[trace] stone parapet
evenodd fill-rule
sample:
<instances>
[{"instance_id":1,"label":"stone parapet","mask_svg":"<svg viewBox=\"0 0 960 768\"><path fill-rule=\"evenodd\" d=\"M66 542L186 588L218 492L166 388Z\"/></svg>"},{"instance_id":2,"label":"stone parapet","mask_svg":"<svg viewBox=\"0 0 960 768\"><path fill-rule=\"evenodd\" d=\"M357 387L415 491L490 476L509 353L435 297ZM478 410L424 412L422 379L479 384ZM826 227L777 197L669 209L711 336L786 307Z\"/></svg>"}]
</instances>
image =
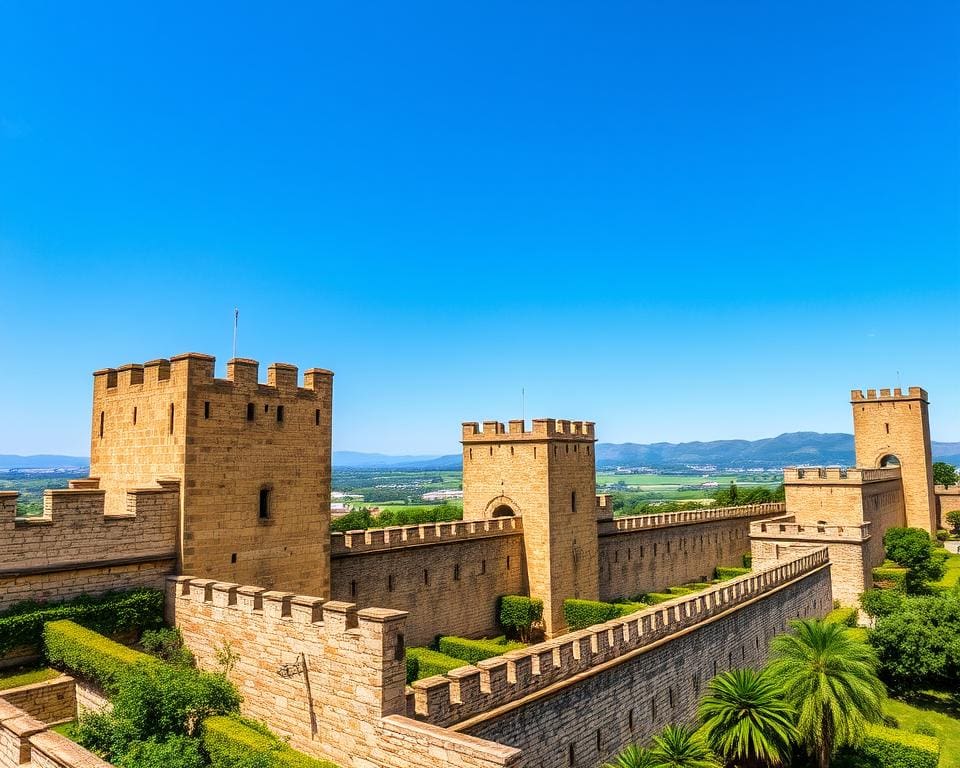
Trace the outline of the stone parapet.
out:
<instances>
[{"instance_id":1,"label":"stone parapet","mask_svg":"<svg viewBox=\"0 0 960 768\"><path fill-rule=\"evenodd\" d=\"M447 674L416 681L408 692L408 708L417 718L436 725L449 726L526 696L613 660L749 602L827 564L827 549L819 548L759 572L747 575L688 596L683 596L606 623L563 635L553 640L456 669Z\"/></svg>"},{"instance_id":2,"label":"stone parapet","mask_svg":"<svg viewBox=\"0 0 960 768\"><path fill-rule=\"evenodd\" d=\"M866 468L845 468L837 467L788 467L784 469L784 482L793 484L803 482L815 484L834 484L839 483L853 485L894 480L898 480L902 477L900 467Z\"/></svg>"},{"instance_id":3,"label":"stone parapet","mask_svg":"<svg viewBox=\"0 0 960 768\"><path fill-rule=\"evenodd\" d=\"M598 520L598 534L604 536L638 530L700 523L719 520L783 513L786 508L783 502L715 508L621 517L610 520Z\"/></svg>"},{"instance_id":4,"label":"stone parapet","mask_svg":"<svg viewBox=\"0 0 960 768\"><path fill-rule=\"evenodd\" d=\"M466 521L458 521L353 531L342 533L331 533L331 556L335 557L389 550L408 547L460 542L466 540L505 535L521 535L523 531L522 520L518 517Z\"/></svg>"},{"instance_id":5,"label":"stone parapet","mask_svg":"<svg viewBox=\"0 0 960 768\"><path fill-rule=\"evenodd\" d=\"M510 420L507 425L498 421L483 421L482 425L478 422L462 422L462 443L475 443L516 441L561 440L566 439L595 442L595 423L588 421L574 421L562 419L533 419L530 430L526 429L525 420Z\"/></svg>"},{"instance_id":6,"label":"stone parapet","mask_svg":"<svg viewBox=\"0 0 960 768\"><path fill-rule=\"evenodd\" d=\"M919 387L909 387L905 395L901 388L881 388L880 390L872 389L867 389L865 394L863 390L851 390L851 403L856 404L867 401L919 400L926 402L928 401L928 393L923 389Z\"/></svg>"},{"instance_id":7,"label":"stone parapet","mask_svg":"<svg viewBox=\"0 0 960 768\"><path fill-rule=\"evenodd\" d=\"M16 768L21 765L36 768L113 768L109 764L65 737L48 729L46 725L5 699L0 697L0 767L5 768Z\"/></svg>"},{"instance_id":8,"label":"stone parapet","mask_svg":"<svg viewBox=\"0 0 960 768\"><path fill-rule=\"evenodd\" d=\"M871 521L865 521L857 525L804 524L796 522L796 517L792 514L785 514L778 517L750 523L750 536L755 537L812 540L840 540L865 541L871 537Z\"/></svg>"}]
</instances>

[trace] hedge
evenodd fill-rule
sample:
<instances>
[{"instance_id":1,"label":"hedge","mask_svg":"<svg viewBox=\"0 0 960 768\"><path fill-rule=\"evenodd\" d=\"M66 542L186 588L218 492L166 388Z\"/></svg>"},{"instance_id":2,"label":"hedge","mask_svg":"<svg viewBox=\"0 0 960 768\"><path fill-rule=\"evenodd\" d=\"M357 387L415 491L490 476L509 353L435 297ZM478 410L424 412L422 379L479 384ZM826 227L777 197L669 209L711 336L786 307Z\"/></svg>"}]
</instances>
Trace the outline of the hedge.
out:
<instances>
[{"instance_id":1,"label":"hedge","mask_svg":"<svg viewBox=\"0 0 960 768\"><path fill-rule=\"evenodd\" d=\"M595 601L575 599L568 599L563 602L563 609L564 617L568 627L572 631L579 630L593 625L603 623L618 617L622 614L619 606L609 603Z\"/></svg>"},{"instance_id":2,"label":"hedge","mask_svg":"<svg viewBox=\"0 0 960 768\"><path fill-rule=\"evenodd\" d=\"M406 649L406 675L408 684L416 680L436 675L442 675L452 670L466 665L464 661L424 647L412 647Z\"/></svg>"},{"instance_id":3,"label":"hedge","mask_svg":"<svg viewBox=\"0 0 960 768\"><path fill-rule=\"evenodd\" d=\"M834 609L827 614L824 620L829 623L838 623L852 628L857 626L858 610L856 607L840 607Z\"/></svg>"},{"instance_id":4,"label":"hedge","mask_svg":"<svg viewBox=\"0 0 960 768\"><path fill-rule=\"evenodd\" d=\"M887 583L893 588L904 590L907 570L903 568L882 566L872 569L872 577L875 585Z\"/></svg>"},{"instance_id":5,"label":"hedge","mask_svg":"<svg viewBox=\"0 0 960 768\"><path fill-rule=\"evenodd\" d=\"M728 567L718 566L715 570L715 578L719 580L727 580L744 575L750 572L750 568L736 567Z\"/></svg>"},{"instance_id":6,"label":"hedge","mask_svg":"<svg viewBox=\"0 0 960 768\"><path fill-rule=\"evenodd\" d=\"M843 749L834 762L835 768L937 768L940 754L940 740L934 737L915 734L871 724L867 729L865 740L858 749Z\"/></svg>"},{"instance_id":7,"label":"hedge","mask_svg":"<svg viewBox=\"0 0 960 768\"><path fill-rule=\"evenodd\" d=\"M541 621L543 612L543 600L524 596L506 595L499 598L498 614L500 626L508 633L523 639L527 636L532 625Z\"/></svg>"},{"instance_id":8,"label":"hedge","mask_svg":"<svg viewBox=\"0 0 960 768\"><path fill-rule=\"evenodd\" d=\"M649 604L654 605L675 599L678 595L667 593L662 593L650 592L646 597Z\"/></svg>"},{"instance_id":9,"label":"hedge","mask_svg":"<svg viewBox=\"0 0 960 768\"><path fill-rule=\"evenodd\" d=\"M42 641L43 625L47 622L68 619L102 634L112 635L131 630L156 629L163 625L163 591L152 589L138 589L133 591L108 593L99 597L83 596L61 603L42 603L27 601L16 604L0 613L0 655L20 646L39 646Z\"/></svg>"},{"instance_id":10,"label":"hedge","mask_svg":"<svg viewBox=\"0 0 960 768\"><path fill-rule=\"evenodd\" d=\"M442 636L439 641L438 646L439 652L453 658L458 659L465 663L474 664L479 661L501 655L509 651L525 647L524 643L514 642L499 642L492 640L475 640L451 636Z\"/></svg>"},{"instance_id":11,"label":"hedge","mask_svg":"<svg viewBox=\"0 0 960 768\"><path fill-rule=\"evenodd\" d=\"M204 747L210 758L212 768L234 768L249 764L253 755L268 754L270 768L337 768L333 763L316 759L292 749L262 725L231 716L214 716L203 720L201 737Z\"/></svg>"},{"instance_id":12,"label":"hedge","mask_svg":"<svg viewBox=\"0 0 960 768\"><path fill-rule=\"evenodd\" d=\"M747 553L742 556L743 567L750 569L752 566L752 553Z\"/></svg>"},{"instance_id":13,"label":"hedge","mask_svg":"<svg viewBox=\"0 0 960 768\"><path fill-rule=\"evenodd\" d=\"M163 662L156 658L127 647L69 620L60 620L46 624L43 634L46 659L53 665L65 668L69 671L98 683L109 693L115 693L121 676L136 664L158 664Z\"/></svg>"}]
</instances>

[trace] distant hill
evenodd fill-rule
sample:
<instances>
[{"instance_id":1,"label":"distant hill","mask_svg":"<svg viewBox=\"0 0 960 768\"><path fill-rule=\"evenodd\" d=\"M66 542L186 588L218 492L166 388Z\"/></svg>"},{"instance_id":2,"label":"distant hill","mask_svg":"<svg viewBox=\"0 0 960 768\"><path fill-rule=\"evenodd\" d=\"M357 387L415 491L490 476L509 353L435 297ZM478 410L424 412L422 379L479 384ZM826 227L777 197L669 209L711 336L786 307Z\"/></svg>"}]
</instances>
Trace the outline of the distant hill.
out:
<instances>
[{"instance_id":1,"label":"distant hill","mask_svg":"<svg viewBox=\"0 0 960 768\"><path fill-rule=\"evenodd\" d=\"M11 455L0 455L0 470L70 467L75 468L84 468L89 466L89 457L84 457L57 455L31 455L27 456Z\"/></svg>"},{"instance_id":2,"label":"distant hill","mask_svg":"<svg viewBox=\"0 0 960 768\"><path fill-rule=\"evenodd\" d=\"M348 451L333 451L332 464L334 468L347 469L373 469L414 470L418 469L431 470L454 470L459 471L462 467L462 458L460 454L437 456L419 456L415 455L395 456L376 453L368 453Z\"/></svg>"}]
</instances>

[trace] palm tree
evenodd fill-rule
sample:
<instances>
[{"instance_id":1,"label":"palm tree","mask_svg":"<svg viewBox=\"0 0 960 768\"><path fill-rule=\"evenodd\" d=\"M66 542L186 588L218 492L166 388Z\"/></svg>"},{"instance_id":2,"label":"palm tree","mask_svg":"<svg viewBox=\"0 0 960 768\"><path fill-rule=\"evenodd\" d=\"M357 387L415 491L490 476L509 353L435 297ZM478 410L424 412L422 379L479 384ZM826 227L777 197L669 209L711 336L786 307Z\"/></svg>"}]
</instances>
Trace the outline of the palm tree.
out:
<instances>
[{"instance_id":1,"label":"palm tree","mask_svg":"<svg viewBox=\"0 0 960 768\"><path fill-rule=\"evenodd\" d=\"M654 738L652 751L656 768L717 768L718 763L707 745L692 728L682 725L669 725L659 735Z\"/></svg>"},{"instance_id":2,"label":"palm tree","mask_svg":"<svg viewBox=\"0 0 960 768\"><path fill-rule=\"evenodd\" d=\"M855 746L862 742L866 724L881 721L885 690L876 673L877 659L873 649L841 624L808 619L791 622L792 633L777 636L771 643L772 660L768 671L782 686L785 699L796 711L798 736L820 768L828 768L834 749L847 745Z\"/></svg>"},{"instance_id":3,"label":"palm tree","mask_svg":"<svg viewBox=\"0 0 960 768\"><path fill-rule=\"evenodd\" d=\"M636 744L631 744L624 749L613 761L606 764L603 768L659 768L659 765L651 750L641 747Z\"/></svg>"},{"instance_id":4,"label":"palm tree","mask_svg":"<svg viewBox=\"0 0 960 768\"><path fill-rule=\"evenodd\" d=\"M792 742L796 741L797 731L793 724L794 710L784 701L782 690L767 673L747 668L727 671L712 679L708 685L707 693L701 701L699 711L708 745L731 765L747 768L784 765L790 757Z\"/></svg>"}]
</instances>

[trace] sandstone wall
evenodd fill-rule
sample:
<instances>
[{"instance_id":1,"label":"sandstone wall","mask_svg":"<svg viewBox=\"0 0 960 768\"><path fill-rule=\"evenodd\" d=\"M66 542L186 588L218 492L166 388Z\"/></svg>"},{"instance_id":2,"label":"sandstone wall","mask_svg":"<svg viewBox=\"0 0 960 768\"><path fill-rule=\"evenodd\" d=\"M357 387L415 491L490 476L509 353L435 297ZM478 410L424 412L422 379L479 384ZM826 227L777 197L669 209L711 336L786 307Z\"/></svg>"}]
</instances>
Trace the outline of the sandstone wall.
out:
<instances>
[{"instance_id":1,"label":"sandstone wall","mask_svg":"<svg viewBox=\"0 0 960 768\"><path fill-rule=\"evenodd\" d=\"M689 582L710 580L716 566L743 566L742 556L750 551L749 530L751 521L783 512L783 505L775 503L662 514L625 517L598 522L600 600L609 600L632 596L642 592L652 592Z\"/></svg>"},{"instance_id":2,"label":"sandstone wall","mask_svg":"<svg viewBox=\"0 0 960 768\"><path fill-rule=\"evenodd\" d=\"M77 706L74 679L66 674L53 679L0 691L2 698L28 715L45 724L55 724L75 719L77 715Z\"/></svg>"},{"instance_id":3,"label":"sandstone wall","mask_svg":"<svg viewBox=\"0 0 960 768\"><path fill-rule=\"evenodd\" d=\"M951 511L960 510L960 486L953 486L949 487L938 485L935 489L937 512L937 527L943 529L952 530L953 526L947 521L946 517L947 513Z\"/></svg>"},{"instance_id":4,"label":"sandstone wall","mask_svg":"<svg viewBox=\"0 0 960 768\"><path fill-rule=\"evenodd\" d=\"M428 645L439 633L470 637L499 635L496 610L498 597L507 594L526 594L523 561L522 523L519 517L392 528L332 535L331 588L332 598L365 606L384 606L409 612L405 633L407 645Z\"/></svg>"},{"instance_id":5,"label":"sandstone wall","mask_svg":"<svg viewBox=\"0 0 960 768\"><path fill-rule=\"evenodd\" d=\"M617 653L573 681L564 681L520 702L514 702L455 726L455 730L521 749L525 768L558 768L570 766L598 767L631 742L647 741L668 723L692 721L706 682L718 672L735 667L763 664L771 637L785 630L788 619L823 615L830 609L830 573L828 565L799 568L792 579L763 590L703 620L687 620L644 645L625 642ZM609 633L616 637L623 625L612 622ZM638 619L622 620L629 628ZM598 637L590 643L607 642ZM555 650L564 659L562 647Z\"/></svg>"},{"instance_id":6,"label":"sandstone wall","mask_svg":"<svg viewBox=\"0 0 960 768\"><path fill-rule=\"evenodd\" d=\"M109 764L58 733L48 730L46 725L4 699L0 697L0 768L19 768L25 765L34 768L112 768Z\"/></svg>"},{"instance_id":7,"label":"sandstone wall","mask_svg":"<svg viewBox=\"0 0 960 768\"><path fill-rule=\"evenodd\" d=\"M73 488L45 491L43 517L16 517L16 493L0 493L0 609L22 600L62 600L82 594L98 594L112 590L146 586L162 588L164 579L175 567L179 509L178 483L164 483L155 487L127 490L122 513L105 514L105 492L97 488L96 480L72 481Z\"/></svg>"}]
</instances>

